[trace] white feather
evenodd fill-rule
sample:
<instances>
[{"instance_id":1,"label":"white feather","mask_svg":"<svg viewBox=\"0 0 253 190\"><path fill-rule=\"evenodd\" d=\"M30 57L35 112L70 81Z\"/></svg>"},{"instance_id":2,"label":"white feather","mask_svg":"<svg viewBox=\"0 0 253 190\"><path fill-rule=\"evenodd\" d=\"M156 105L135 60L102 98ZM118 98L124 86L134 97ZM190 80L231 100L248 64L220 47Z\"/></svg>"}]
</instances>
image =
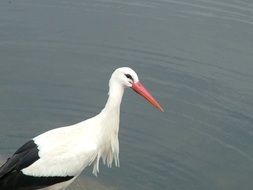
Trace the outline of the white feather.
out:
<instances>
[{"instance_id":1,"label":"white feather","mask_svg":"<svg viewBox=\"0 0 253 190\"><path fill-rule=\"evenodd\" d=\"M119 105L109 97L109 98L105 107L101 112L101 113L94 117L77 124L71 126L63 127L51 130L38 136L33 139L38 146L40 159L38 160L28 167L22 170L23 173L27 175L38 176L74 176L79 175L84 168L94 163L93 172L96 176L99 171L99 161L101 156L110 168L114 159L115 165L119 167L119 144L118 140L119 120ZM123 88L117 91L118 96L122 96L124 90Z\"/></svg>"}]
</instances>

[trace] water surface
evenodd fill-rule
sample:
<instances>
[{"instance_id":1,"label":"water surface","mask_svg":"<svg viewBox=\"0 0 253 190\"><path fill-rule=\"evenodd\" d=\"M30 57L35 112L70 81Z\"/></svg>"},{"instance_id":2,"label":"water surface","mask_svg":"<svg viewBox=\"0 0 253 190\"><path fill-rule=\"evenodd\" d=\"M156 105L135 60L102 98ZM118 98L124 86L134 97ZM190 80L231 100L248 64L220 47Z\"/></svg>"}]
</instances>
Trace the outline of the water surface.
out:
<instances>
[{"instance_id":1,"label":"water surface","mask_svg":"<svg viewBox=\"0 0 253 190\"><path fill-rule=\"evenodd\" d=\"M253 185L252 177L253 173L253 84L253 2L245 0L176 0L74 0L70 1L62 0L18 0L2 0L0 6L0 151L3 157L12 153L30 138L50 129L75 123L97 114L105 104L108 90L108 80L113 70L118 67L129 66L136 70L141 80L165 108L165 113L159 113L138 96L129 90L125 93L122 106L120 134L120 157L121 167L109 169L102 166L98 177L91 176L90 169L84 171L82 177L69 189L95 189L146 190L153 189L188 190L236 190L240 189L251 190Z\"/></svg>"}]
</instances>

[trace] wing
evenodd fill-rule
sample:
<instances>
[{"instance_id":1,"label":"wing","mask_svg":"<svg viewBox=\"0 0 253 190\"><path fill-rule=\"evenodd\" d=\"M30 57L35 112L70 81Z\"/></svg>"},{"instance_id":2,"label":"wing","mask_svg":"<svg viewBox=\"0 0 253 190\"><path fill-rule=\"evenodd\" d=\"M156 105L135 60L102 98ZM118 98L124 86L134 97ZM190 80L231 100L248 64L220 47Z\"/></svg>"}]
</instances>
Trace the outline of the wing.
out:
<instances>
[{"instance_id":1,"label":"wing","mask_svg":"<svg viewBox=\"0 0 253 190\"><path fill-rule=\"evenodd\" d=\"M16 170L20 170L28 166L34 162L39 159L37 146L36 145L32 140L30 140L16 151L11 158L10 157L2 167L1 165L0 172L0 179L1 179L6 175Z\"/></svg>"},{"instance_id":2,"label":"wing","mask_svg":"<svg viewBox=\"0 0 253 190\"><path fill-rule=\"evenodd\" d=\"M88 132L90 130L85 130L86 128L82 126L71 126L69 127L64 127L51 130L38 136L33 139L38 146L40 159L35 162L30 166L23 169L22 172L27 175L38 176L78 176L84 168L92 164L95 158L98 153L97 148L96 136Z\"/></svg>"},{"instance_id":3,"label":"wing","mask_svg":"<svg viewBox=\"0 0 253 190\"><path fill-rule=\"evenodd\" d=\"M74 177L73 176L57 177L58 176L50 177L38 177L27 175L24 174L21 170L26 168L28 167L35 162L40 159L39 155L39 151L37 146L33 140L30 140L16 151L13 155L13 156L8 159L5 164L0 167L0 189L3 190L33 190L45 187L61 182L69 180Z\"/></svg>"},{"instance_id":4,"label":"wing","mask_svg":"<svg viewBox=\"0 0 253 190\"><path fill-rule=\"evenodd\" d=\"M5 164L0 168L0 190L35 190L50 186L61 182L70 181L79 175L84 168L92 164L98 154L96 137L96 133L89 133L90 129L81 125L72 126L57 128L46 132L36 137L28 142L16 151L11 158L9 158Z\"/></svg>"}]
</instances>

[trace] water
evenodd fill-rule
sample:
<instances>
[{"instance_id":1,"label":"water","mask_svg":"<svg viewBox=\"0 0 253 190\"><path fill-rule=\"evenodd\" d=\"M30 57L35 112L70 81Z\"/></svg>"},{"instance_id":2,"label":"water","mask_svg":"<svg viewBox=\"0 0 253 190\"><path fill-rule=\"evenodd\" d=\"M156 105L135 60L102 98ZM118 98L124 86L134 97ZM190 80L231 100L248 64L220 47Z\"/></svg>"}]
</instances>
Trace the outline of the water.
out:
<instances>
[{"instance_id":1,"label":"water","mask_svg":"<svg viewBox=\"0 0 253 190\"><path fill-rule=\"evenodd\" d=\"M252 177L253 173L253 100L253 2L248 0L133 0L60 0L46 0L42 1L26 0L2 0L0 4L0 134L0 151L2 156L9 155L30 138L50 129L75 123L92 116L100 111L106 102L108 87L108 80L113 69L122 66L129 66L135 69L146 86L165 108L165 113L159 113L143 100L129 90L125 93L122 105L120 136L120 157L121 167L108 169L102 165L98 178L91 175L90 169L86 170L81 177L70 189L116 189L125 190L129 189L144 190L162 189L177 190L236 190L240 189L251 190L253 185Z\"/></svg>"}]
</instances>

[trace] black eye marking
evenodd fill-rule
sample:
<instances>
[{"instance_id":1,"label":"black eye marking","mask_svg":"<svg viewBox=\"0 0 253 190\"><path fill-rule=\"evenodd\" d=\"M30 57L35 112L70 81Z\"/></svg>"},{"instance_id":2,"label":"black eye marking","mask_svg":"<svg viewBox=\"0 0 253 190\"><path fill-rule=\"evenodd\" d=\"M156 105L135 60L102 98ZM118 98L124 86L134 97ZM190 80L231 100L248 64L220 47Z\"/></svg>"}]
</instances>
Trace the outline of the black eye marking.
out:
<instances>
[{"instance_id":1,"label":"black eye marking","mask_svg":"<svg viewBox=\"0 0 253 190\"><path fill-rule=\"evenodd\" d=\"M129 79L133 81L133 77L129 74L125 74L125 76Z\"/></svg>"}]
</instances>

